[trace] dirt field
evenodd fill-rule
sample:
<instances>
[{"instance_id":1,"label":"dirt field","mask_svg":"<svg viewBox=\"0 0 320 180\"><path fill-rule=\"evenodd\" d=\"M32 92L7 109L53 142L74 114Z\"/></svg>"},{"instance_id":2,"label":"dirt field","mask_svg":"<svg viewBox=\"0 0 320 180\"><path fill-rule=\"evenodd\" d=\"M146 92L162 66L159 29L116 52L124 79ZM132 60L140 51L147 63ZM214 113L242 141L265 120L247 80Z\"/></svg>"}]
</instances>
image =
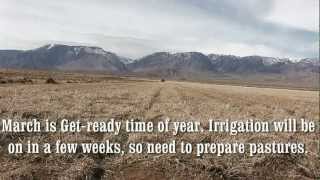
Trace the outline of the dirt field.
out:
<instances>
[{"instance_id":1,"label":"dirt field","mask_svg":"<svg viewBox=\"0 0 320 180\"><path fill-rule=\"evenodd\" d=\"M39 134L0 133L0 176L4 179L12 178L31 179L151 179L192 179L253 179L264 179L268 176L272 179L313 179L320 177L319 142L320 135L316 133L306 134L302 133L244 134L237 135L204 133L198 134L180 134L174 137L171 133L163 134L130 134L123 131L117 136L105 133L81 133ZM200 120L204 125L209 118L243 120L250 118L267 120L282 119L290 117L319 121L319 95L317 91L308 91L262 88L166 81L166 82L139 80L131 78L115 78L100 76L85 79L75 75L56 77L58 84L46 84L43 77L34 75L28 77L33 83L4 83L0 85L0 118L47 119L59 119L63 118L87 120L96 120L113 117L118 118L142 118L148 121L156 122L167 117L178 120ZM302 142L306 145L307 154L299 155L290 154L282 155L267 154L250 157L246 155L224 155L218 158L215 154L202 156L174 154L166 155L127 154L123 156L106 154L92 155L84 155L80 153L69 155L46 154L30 155L26 154L16 155L7 155L6 148L9 142L53 142L58 139L64 142L102 142L108 140L120 142L125 145L131 142L167 142L174 139L178 142L182 141L197 142Z\"/></svg>"}]
</instances>

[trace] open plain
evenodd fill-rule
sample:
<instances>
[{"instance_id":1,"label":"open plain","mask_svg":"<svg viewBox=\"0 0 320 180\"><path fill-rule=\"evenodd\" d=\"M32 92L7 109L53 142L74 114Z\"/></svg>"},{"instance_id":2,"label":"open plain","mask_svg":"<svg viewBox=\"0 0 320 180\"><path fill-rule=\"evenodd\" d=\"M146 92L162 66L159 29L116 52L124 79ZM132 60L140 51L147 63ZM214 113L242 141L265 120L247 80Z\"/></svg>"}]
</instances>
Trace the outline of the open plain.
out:
<instances>
[{"instance_id":1,"label":"open plain","mask_svg":"<svg viewBox=\"0 0 320 180\"><path fill-rule=\"evenodd\" d=\"M130 133L120 130L119 134L86 132L72 133L0 133L0 176L4 179L138 179L147 179L151 176L156 179L263 179L267 176L276 179L313 179L320 177L319 142L319 133L258 133L240 134L233 136L227 133L214 134L206 131L202 133L182 133L175 135L171 133ZM249 87L200 83L138 79L131 77L120 78L101 74L92 75L52 72L1 72L2 79L12 79L0 84L0 117L18 119L60 120L64 118L83 121L100 120L109 118L122 119L128 119L132 118L155 122L168 118L176 120L200 121L206 130L210 118L221 120L227 119L236 120L254 119L267 121L280 120L287 118L301 118L319 122L319 91L296 90L256 87ZM104 142L108 140L120 143L124 146L131 142L169 142L173 140L177 142L186 141L193 143L202 142L262 142L301 142L305 144L307 153L301 155L291 154L278 155L274 154L264 154L250 157L246 154L223 155L219 157L214 154L208 154L198 157L194 153L189 155L181 154L85 154L80 153L70 154L25 154L9 155L6 148L10 142L37 142L48 143L58 141L65 142ZM47 81L48 77L52 77L54 82Z\"/></svg>"}]
</instances>

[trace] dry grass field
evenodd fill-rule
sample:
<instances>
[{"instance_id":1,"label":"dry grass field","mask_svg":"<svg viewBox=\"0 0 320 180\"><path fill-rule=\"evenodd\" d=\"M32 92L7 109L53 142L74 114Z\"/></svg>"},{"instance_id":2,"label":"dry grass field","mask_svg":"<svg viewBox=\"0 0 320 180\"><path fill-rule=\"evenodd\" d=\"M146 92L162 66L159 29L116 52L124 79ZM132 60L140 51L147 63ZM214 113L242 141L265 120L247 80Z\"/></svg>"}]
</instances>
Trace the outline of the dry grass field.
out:
<instances>
[{"instance_id":1,"label":"dry grass field","mask_svg":"<svg viewBox=\"0 0 320 180\"><path fill-rule=\"evenodd\" d=\"M287 133L241 134L233 137L226 133L216 134L207 132L201 133L182 133L175 136L170 133L142 133L136 134L126 133L123 129L118 136L108 133L37 133L33 134L21 133L0 133L0 179L131 179L269 179L315 179L320 176L319 133ZM0 84L0 118L35 119L80 119L81 121L106 119L112 117L119 119L137 118L155 122L168 117L177 120L197 120L206 125L209 118L243 120L250 118L265 120L280 120L290 117L319 121L319 95L317 91L310 91L264 88L168 81L164 82L130 78L119 78L102 75L89 75L39 72L35 73L21 72L0 72L2 78L30 79L30 82L11 81ZM178 142L185 141L194 143L201 142L305 142L307 153L302 155L288 154L283 155L267 154L250 157L245 154L224 155L218 158L215 154L207 154L197 158L194 153L190 155L174 154L126 154L122 156L110 154L85 154L80 153L72 154L30 154L8 155L6 148L9 142L53 142L59 139L63 142L102 142L107 140L119 142L124 145L133 142L168 142L174 139ZM56 80L58 84L45 84L46 79L50 76Z\"/></svg>"}]
</instances>

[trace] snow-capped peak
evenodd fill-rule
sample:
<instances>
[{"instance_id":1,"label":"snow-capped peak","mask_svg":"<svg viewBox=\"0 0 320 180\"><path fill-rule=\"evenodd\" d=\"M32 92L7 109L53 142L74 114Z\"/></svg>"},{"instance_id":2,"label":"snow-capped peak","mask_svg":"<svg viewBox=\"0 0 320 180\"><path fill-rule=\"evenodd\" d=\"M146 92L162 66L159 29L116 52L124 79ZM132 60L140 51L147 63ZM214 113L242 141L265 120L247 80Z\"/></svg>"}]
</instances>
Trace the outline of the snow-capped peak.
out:
<instances>
[{"instance_id":1,"label":"snow-capped peak","mask_svg":"<svg viewBox=\"0 0 320 180\"><path fill-rule=\"evenodd\" d=\"M306 59L302 59L298 62L303 63L305 63L315 65L319 65L320 64L319 59L320 58L304 58Z\"/></svg>"},{"instance_id":2,"label":"snow-capped peak","mask_svg":"<svg viewBox=\"0 0 320 180\"><path fill-rule=\"evenodd\" d=\"M97 47L93 47L81 46L76 46L72 47L73 52L77 55L78 55L81 51L89 54L94 54L101 55L105 56L108 55L108 52L107 52L101 48Z\"/></svg>"},{"instance_id":3,"label":"snow-capped peak","mask_svg":"<svg viewBox=\"0 0 320 180\"><path fill-rule=\"evenodd\" d=\"M102 49L103 48L91 47L84 47L84 51L87 53L94 54L105 55L108 53Z\"/></svg>"},{"instance_id":4,"label":"snow-capped peak","mask_svg":"<svg viewBox=\"0 0 320 180\"><path fill-rule=\"evenodd\" d=\"M291 61L289 59L285 59L270 57L262 57L263 64L267 65L271 65L279 63L286 63Z\"/></svg>"},{"instance_id":5,"label":"snow-capped peak","mask_svg":"<svg viewBox=\"0 0 320 180\"><path fill-rule=\"evenodd\" d=\"M55 45L56 44L52 44L48 45L47 49L49 50L50 49L54 47Z\"/></svg>"},{"instance_id":6,"label":"snow-capped peak","mask_svg":"<svg viewBox=\"0 0 320 180\"><path fill-rule=\"evenodd\" d=\"M39 48L42 49L42 48L48 50L49 50L56 46L56 44L49 44L45 45ZM37 49L39 49L38 47ZM34 50L36 50L35 48Z\"/></svg>"},{"instance_id":7,"label":"snow-capped peak","mask_svg":"<svg viewBox=\"0 0 320 180\"><path fill-rule=\"evenodd\" d=\"M67 45L53 44L49 44L44 46L44 48L47 50L49 50L55 47L65 47L69 49L70 50L74 50L72 51L76 54L78 54L81 52L79 51L84 51L86 53L92 54L107 55L108 53L101 48L97 47L81 46L71 46Z\"/></svg>"}]
</instances>

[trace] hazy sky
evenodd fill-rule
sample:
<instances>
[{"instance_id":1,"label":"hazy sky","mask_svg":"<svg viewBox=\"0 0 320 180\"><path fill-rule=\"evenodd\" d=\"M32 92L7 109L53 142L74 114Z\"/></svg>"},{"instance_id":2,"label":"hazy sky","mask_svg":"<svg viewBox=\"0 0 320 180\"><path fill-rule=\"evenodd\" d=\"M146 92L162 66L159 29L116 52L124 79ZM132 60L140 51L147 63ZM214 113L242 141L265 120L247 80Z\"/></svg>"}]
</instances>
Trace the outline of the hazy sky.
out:
<instances>
[{"instance_id":1,"label":"hazy sky","mask_svg":"<svg viewBox=\"0 0 320 180\"><path fill-rule=\"evenodd\" d=\"M123 56L137 58L156 51L168 51L172 52L189 51L199 51L205 53L232 54L241 56L250 55L258 55L297 58L318 56L319 46L319 0L55 0L0 0L0 49L32 49L48 43L62 43L98 46Z\"/></svg>"}]
</instances>

